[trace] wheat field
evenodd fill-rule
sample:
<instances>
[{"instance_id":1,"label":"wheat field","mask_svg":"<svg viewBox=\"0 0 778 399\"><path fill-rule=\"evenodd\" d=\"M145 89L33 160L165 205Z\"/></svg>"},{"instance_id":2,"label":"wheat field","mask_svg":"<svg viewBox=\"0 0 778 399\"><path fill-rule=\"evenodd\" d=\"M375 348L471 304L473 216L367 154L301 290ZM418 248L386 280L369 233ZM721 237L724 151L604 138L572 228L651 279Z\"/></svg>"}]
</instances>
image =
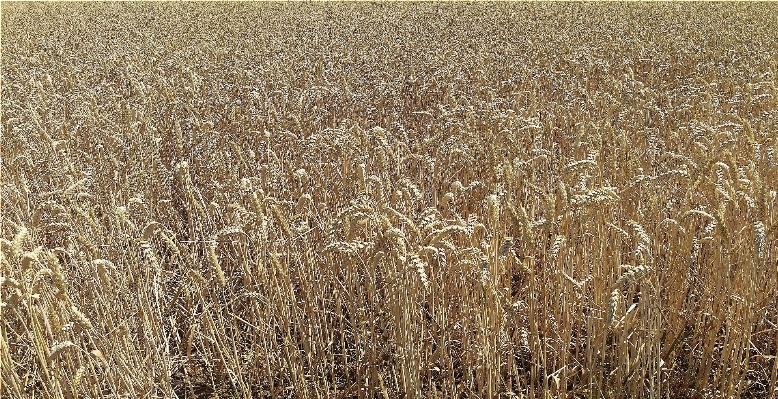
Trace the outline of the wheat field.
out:
<instances>
[{"instance_id":1,"label":"wheat field","mask_svg":"<svg viewBox=\"0 0 778 399\"><path fill-rule=\"evenodd\" d=\"M2 227L0 231L0 397L18 398L776 398L778 323L778 10L777 4L393 3L3 3L2 12Z\"/></svg>"}]
</instances>

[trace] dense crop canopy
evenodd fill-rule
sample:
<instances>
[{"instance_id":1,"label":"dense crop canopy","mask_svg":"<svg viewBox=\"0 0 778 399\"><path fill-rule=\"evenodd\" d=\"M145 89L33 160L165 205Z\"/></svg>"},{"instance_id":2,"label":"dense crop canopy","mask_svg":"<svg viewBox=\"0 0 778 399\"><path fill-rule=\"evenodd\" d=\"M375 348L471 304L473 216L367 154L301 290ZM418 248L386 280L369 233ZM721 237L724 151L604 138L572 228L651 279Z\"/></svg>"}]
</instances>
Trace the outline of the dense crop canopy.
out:
<instances>
[{"instance_id":1,"label":"dense crop canopy","mask_svg":"<svg viewBox=\"0 0 778 399\"><path fill-rule=\"evenodd\" d=\"M777 392L778 287L778 7L773 4L251 3L2 3L2 107L0 269L0 394L3 398L154 397L353 397L768 398Z\"/></svg>"}]
</instances>

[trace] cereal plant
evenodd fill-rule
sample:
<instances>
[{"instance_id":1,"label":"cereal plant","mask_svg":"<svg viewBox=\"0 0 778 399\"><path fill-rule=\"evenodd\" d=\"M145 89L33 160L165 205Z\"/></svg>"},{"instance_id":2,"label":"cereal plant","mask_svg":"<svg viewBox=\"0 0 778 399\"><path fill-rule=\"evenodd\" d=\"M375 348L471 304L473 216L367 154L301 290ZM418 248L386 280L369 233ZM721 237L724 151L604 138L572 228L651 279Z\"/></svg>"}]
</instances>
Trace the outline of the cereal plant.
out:
<instances>
[{"instance_id":1,"label":"cereal plant","mask_svg":"<svg viewBox=\"0 0 778 399\"><path fill-rule=\"evenodd\" d=\"M4 398L715 398L774 398L778 393L778 34L778 6L764 3L236 3L132 3L2 2L0 195L0 395Z\"/></svg>"}]
</instances>

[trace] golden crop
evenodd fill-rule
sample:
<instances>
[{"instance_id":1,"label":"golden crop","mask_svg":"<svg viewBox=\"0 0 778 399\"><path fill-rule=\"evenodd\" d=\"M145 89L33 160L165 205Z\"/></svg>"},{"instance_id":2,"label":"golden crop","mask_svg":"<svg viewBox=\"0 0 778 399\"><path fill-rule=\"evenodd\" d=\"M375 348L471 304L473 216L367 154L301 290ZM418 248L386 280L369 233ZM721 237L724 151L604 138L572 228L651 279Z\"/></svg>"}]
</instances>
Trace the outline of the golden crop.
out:
<instances>
[{"instance_id":1,"label":"golden crop","mask_svg":"<svg viewBox=\"0 0 778 399\"><path fill-rule=\"evenodd\" d=\"M0 231L0 394L5 398L457 397L592 398L770 398L778 394L778 208L778 9L774 4L248 3L2 3L2 227Z\"/></svg>"}]
</instances>

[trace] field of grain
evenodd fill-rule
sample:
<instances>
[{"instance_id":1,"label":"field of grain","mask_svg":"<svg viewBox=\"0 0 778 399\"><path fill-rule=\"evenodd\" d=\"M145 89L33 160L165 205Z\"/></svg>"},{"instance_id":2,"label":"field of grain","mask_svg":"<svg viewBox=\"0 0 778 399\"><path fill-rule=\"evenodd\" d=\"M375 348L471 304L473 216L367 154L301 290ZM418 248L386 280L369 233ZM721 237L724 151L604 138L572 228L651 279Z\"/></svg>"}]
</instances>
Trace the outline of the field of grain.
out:
<instances>
[{"instance_id":1,"label":"field of grain","mask_svg":"<svg viewBox=\"0 0 778 399\"><path fill-rule=\"evenodd\" d=\"M776 398L778 338L778 4L241 3L16 3L2 2L2 227L0 231L0 395L4 398L732 398Z\"/></svg>"}]
</instances>

